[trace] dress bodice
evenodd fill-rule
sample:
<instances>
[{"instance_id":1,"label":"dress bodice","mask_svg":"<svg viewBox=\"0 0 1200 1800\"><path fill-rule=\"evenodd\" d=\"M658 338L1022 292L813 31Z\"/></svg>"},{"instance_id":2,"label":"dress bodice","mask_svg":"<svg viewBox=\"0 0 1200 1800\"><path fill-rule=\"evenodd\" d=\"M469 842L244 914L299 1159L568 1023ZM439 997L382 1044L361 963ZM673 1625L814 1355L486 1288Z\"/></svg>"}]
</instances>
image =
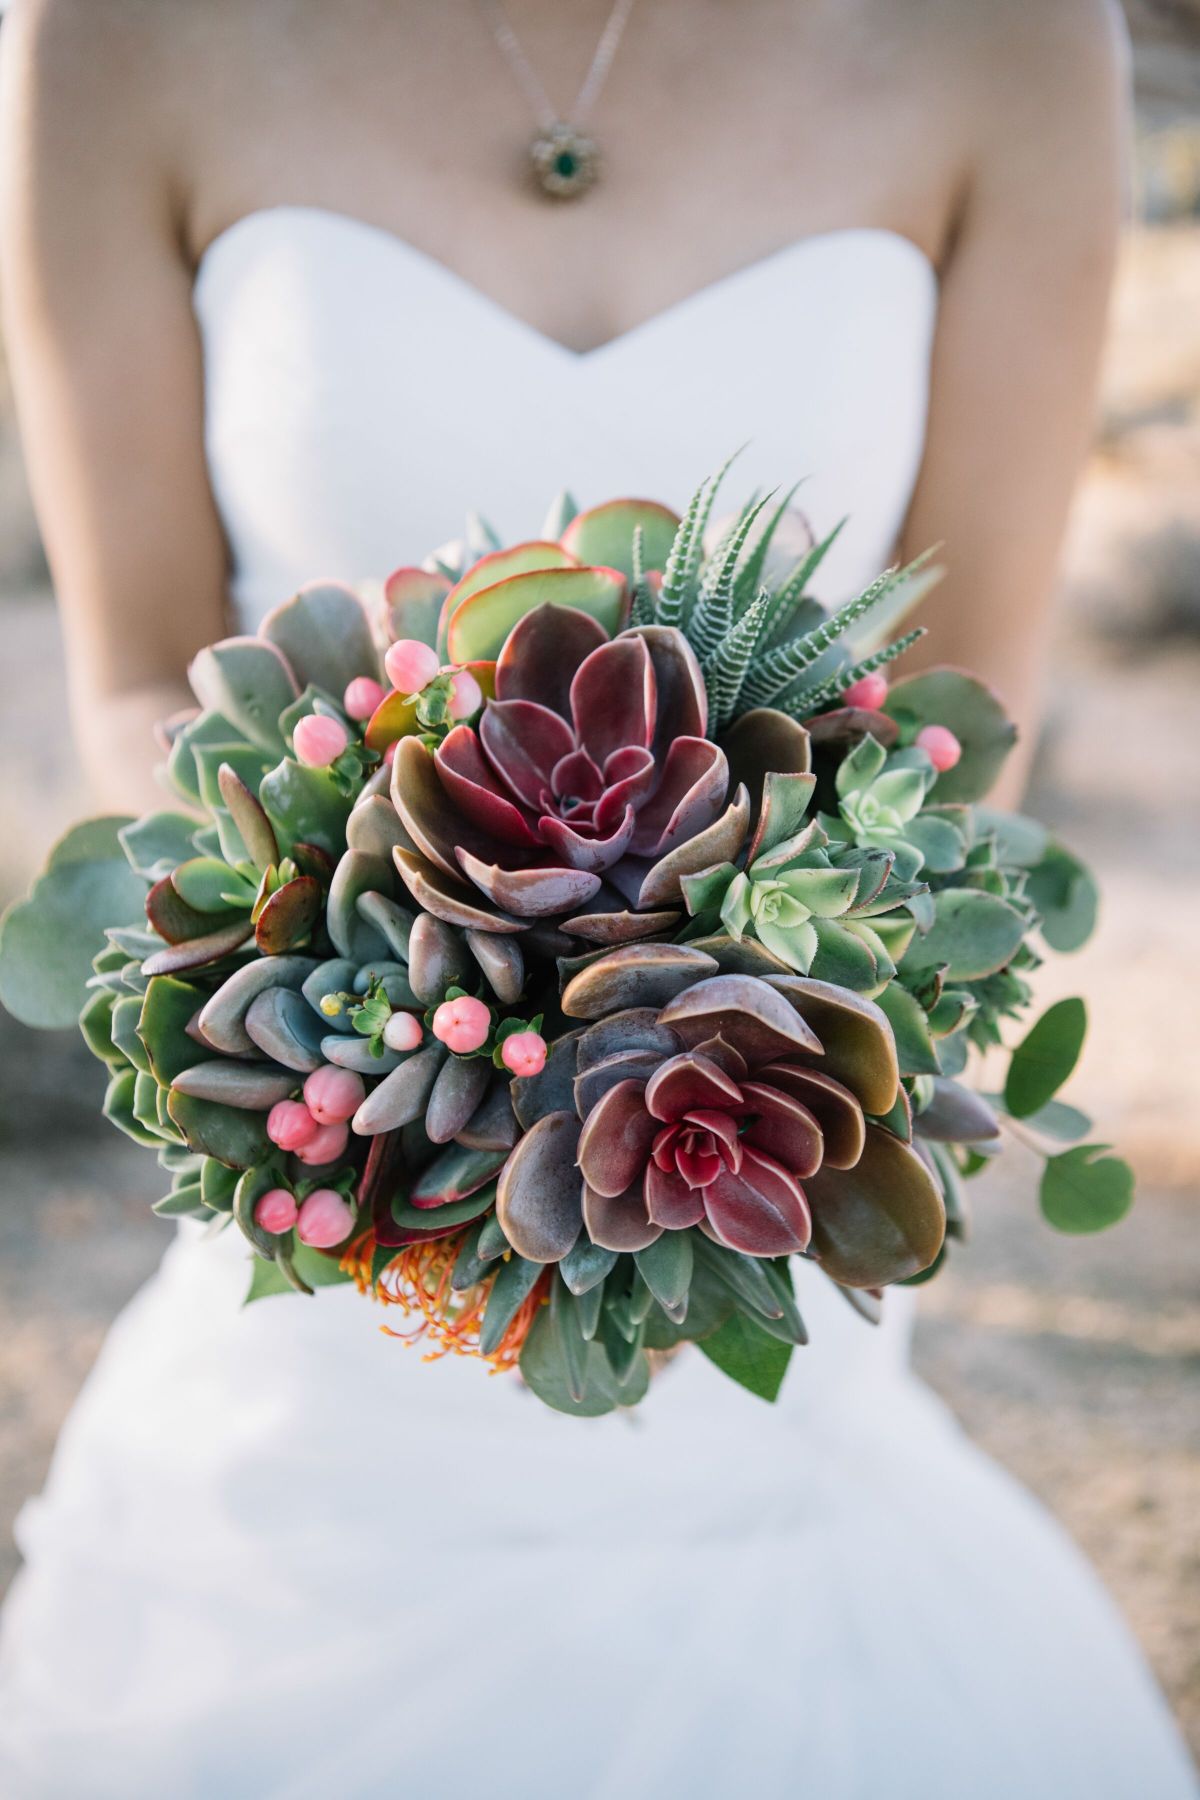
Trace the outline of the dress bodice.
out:
<instances>
[{"instance_id":1,"label":"dress bodice","mask_svg":"<svg viewBox=\"0 0 1200 1800\"><path fill-rule=\"evenodd\" d=\"M253 212L218 236L204 257L194 293L205 356L208 454L212 483L231 546L234 601L248 626L304 580L380 578L460 533L468 510L478 508L507 540L536 534L550 500L564 486L584 505L631 492L678 505L746 439L728 489L731 506L752 490L805 480L799 500L818 533L851 515L824 568L825 594L839 596L873 577L888 559L906 510L922 451L937 280L927 258L910 240L885 229L846 229L801 240L686 299L589 353L576 354L522 322L439 263L386 231L323 209L285 207Z\"/></svg>"}]
</instances>

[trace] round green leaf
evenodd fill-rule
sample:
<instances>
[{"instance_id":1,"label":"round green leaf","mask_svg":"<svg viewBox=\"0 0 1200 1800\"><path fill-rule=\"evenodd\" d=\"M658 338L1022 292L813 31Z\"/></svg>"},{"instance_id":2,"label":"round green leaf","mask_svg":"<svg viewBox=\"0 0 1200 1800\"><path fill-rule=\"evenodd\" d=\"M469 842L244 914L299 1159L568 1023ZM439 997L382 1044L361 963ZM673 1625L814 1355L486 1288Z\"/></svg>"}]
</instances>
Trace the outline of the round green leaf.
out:
<instances>
[{"instance_id":1,"label":"round green leaf","mask_svg":"<svg viewBox=\"0 0 1200 1800\"><path fill-rule=\"evenodd\" d=\"M1025 1117L1023 1121L1025 1127L1064 1143L1075 1143L1082 1139L1091 1128L1092 1120L1078 1109L1057 1100L1052 1100L1032 1114Z\"/></svg>"},{"instance_id":2,"label":"round green leaf","mask_svg":"<svg viewBox=\"0 0 1200 1800\"><path fill-rule=\"evenodd\" d=\"M1124 1217L1133 1203L1134 1177L1129 1165L1121 1159L1102 1154L1109 1147L1101 1145L1082 1145L1047 1160L1041 1183L1040 1200L1043 1214L1051 1225L1063 1232L1081 1234L1106 1229Z\"/></svg>"},{"instance_id":3,"label":"round green leaf","mask_svg":"<svg viewBox=\"0 0 1200 1800\"><path fill-rule=\"evenodd\" d=\"M1088 940L1095 928L1099 899L1096 883L1087 867L1060 845L1051 843L1040 861L1029 872L1027 891L1041 918L1041 934L1049 947L1061 953L1068 953L1078 949Z\"/></svg>"},{"instance_id":4,"label":"round green leaf","mask_svg":"<svg viewBox=\"0 0 1200 1800\"><path fill-rule=\"evenodd\" d=\"M69 860L55 864L36 882L28 898L11 906L0 923L0 1000L10 1013L27 1025L62 1029L75 1023L86 1000L93 959L105 946L105 928L144 920L145 883L129 868L123 853L114 859L95 862Z\"/></svg>"},{"instance_id":5,"label":"round green leaf","mask_svg":"<svg viewBox=\"0 0 1200 1800\"><path fill-rule=\"evenodd\" d=\"M50 870L71 864L115 860L121 855L125 830L135 822L127 815L113 815L88 819L70 828L52 847L46 860L46 869Z\"/></svg>"},{"instance_id":6,"label":"round green leaf","mask_svg":"<svg viewBox=\"0 0 1200 1800\"><path fill-rule=\"evenodd\" d=\"M1014 1052L1009 1066L1004 1093L1004 1104L1013 1118L1026 1118L1050 1101L1075 1068L1087 1030L1086 1008L1081 998L1067 998L1053 1005L1041 1017Z\"/></svg>"},{"instance_id":7,"label":"round green leaf","mask_svg":"<svg viewBox=\"0 0 1200 1800\"><path fill-rule=\"evenodd\" d=\"M978 979L1002 969L1016 951L1025 935L1025 922L1015 908L999 898L976 888L950 888L936 894L934 923L926 934L914 938L903 960L904 972L944 966L949 981Z\"/></svg>"},{"instance_id":8,"label":"round green leaf","mask_svg":"<svg viewBox=\"0 0 1200 1800\"><path fill-rule=\"evenodd\" d=\"M960 741L962 758L954 768L937 776L931 793L935 803L979 800L989 791L1016 739L1016 729L1008 719L997 697L981 681L959 670L947 667L929 670L894 681L883 711L914 734L925 724L936 723L948 727Z\"/></svg>"}]
</instances>

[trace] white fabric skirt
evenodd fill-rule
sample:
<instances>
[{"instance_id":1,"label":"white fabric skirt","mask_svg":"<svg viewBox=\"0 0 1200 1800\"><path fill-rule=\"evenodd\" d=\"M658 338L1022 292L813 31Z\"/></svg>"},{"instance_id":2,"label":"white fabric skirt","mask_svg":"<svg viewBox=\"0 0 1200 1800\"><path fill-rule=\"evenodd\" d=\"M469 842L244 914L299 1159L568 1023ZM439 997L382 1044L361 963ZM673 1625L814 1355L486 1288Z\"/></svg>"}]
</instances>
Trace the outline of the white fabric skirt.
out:
<instances>
[{"instance_id":1,"label":"white fabric skirt","mask_svg":"<svg viewBox=\"0 0 1200 1800\"><path fill-rule=\"evenodd\" d=\"M64 1430L44 1497L26 1507L18 1533L26 1561L7 1609L0 1661L0 1793L10 1800L337 1800L435 1794L442 1800L641 1800L811 1796L813 1800L1180 1800L1196 1792L1186 1753L1130 1636L1081 1555L1034 1502L976 1450L905 1365L907 1296L883 1331L871 1331L810 1268L798 1293L814 1342L795 1357L778 1407L737 1390L693 1350L671 1363L638 1413L583 1423L546 1412L514 1379L455 1358L433 1366L378 1332L379 1313L349 1287L243 1306L244 1248L187 1230L118 1321Z\"/></svg>"}]
</instances>

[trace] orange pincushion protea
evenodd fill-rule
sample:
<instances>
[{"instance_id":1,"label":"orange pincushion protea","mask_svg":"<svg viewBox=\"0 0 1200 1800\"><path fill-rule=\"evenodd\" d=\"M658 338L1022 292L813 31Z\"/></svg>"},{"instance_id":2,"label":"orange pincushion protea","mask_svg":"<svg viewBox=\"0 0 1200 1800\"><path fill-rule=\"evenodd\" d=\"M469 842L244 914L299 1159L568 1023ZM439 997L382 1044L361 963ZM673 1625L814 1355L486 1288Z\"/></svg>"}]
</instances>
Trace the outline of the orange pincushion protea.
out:
<instances>
[{"instance_id":1,"label":"orange pincushion protea","mask_svg":"<svg viewBox=\"0 0 1200 1800\"><path fill-rule=\"evenodd\" d=\"M369 1291L386 1306L397 1305L414 1321L407 1330L397 1331L384 1324L383 1332L407 1344L425 1343L424 1361L433 1361L449 1354L482 1357L496 1373L514 1368L540 1306L546 1303L550 1271L546 1271L520 1305L496 1348L485 1356L480 1347L480 1331L492 1283L492 1277L461 1292L452 1288L451 1279L466 1233L460 1232L442 1238L411 1244L398 1251L372 1282L371 1269L375 1246L373 1233L364 1234L350 1246L341 1264L363 1291Z\"/></svg>"}]
</instances>

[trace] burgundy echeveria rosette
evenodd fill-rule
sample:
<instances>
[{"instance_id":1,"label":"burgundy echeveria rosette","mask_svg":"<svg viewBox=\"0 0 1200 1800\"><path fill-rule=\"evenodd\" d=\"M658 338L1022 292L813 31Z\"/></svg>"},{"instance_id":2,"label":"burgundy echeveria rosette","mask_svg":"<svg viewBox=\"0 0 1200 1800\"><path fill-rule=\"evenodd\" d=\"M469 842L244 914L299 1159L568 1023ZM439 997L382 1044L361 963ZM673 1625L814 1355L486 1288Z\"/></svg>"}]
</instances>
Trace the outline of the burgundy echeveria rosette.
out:
<instances>
[{"instance_id":1,"label":"burgundy echeveria rosette","mask_svg":"<svg viewBox=\"0 0 1200 1800\"><path fill-rule=\"evenodd\" d=\"M474 889L481 928L626 907L645 908L679 894L656 876L672 853L727 819L725 833L735 849L745 832L747 809L740 793L728 808L729 769L722 749L706 737L707 705L703 678L694 653L680 632L666 627L637 627L611 639L597 620L569 606L541 606L523 617L507 637L496 662L495 691L475 725L458 724L430 754L418 738L403 740L396 751L392 800L419 853L441 876ZM446 904L446 884L408 862L401 869L422 904ZM730 852L722 840L706 852L708 862ZM451 922L463 922L460 903Z\"/></svg>"},{"instance_id":2,"label":"burgundy echeveria rosette","mask_svg":"<svg viewBox=\"0 0 1200 1800\"><path fill-rule=\"evenodd\" d=\"M551 1262L569 1254L582 1233L601 1249L637 1253L668 1232L696 1228L726 1248L761 1258L807 1251L842 1285L873 1288L914 1274L935 1256L946 1226L941 1194L917 1151L877 1123L901 1094L894 1041L886 1019L872 1001L805 978L719 975L711 956L688 946L638 944L614 949L571 979L562 998L566 1012L596 1021L560 1040L543 1076L514 1084L514 1102L525 1130L501 1177L497 1211L510 1242L524 1255ZM680 990L662 1005L622 1004L671 987Z\"/></svg>"}]
</instances>

